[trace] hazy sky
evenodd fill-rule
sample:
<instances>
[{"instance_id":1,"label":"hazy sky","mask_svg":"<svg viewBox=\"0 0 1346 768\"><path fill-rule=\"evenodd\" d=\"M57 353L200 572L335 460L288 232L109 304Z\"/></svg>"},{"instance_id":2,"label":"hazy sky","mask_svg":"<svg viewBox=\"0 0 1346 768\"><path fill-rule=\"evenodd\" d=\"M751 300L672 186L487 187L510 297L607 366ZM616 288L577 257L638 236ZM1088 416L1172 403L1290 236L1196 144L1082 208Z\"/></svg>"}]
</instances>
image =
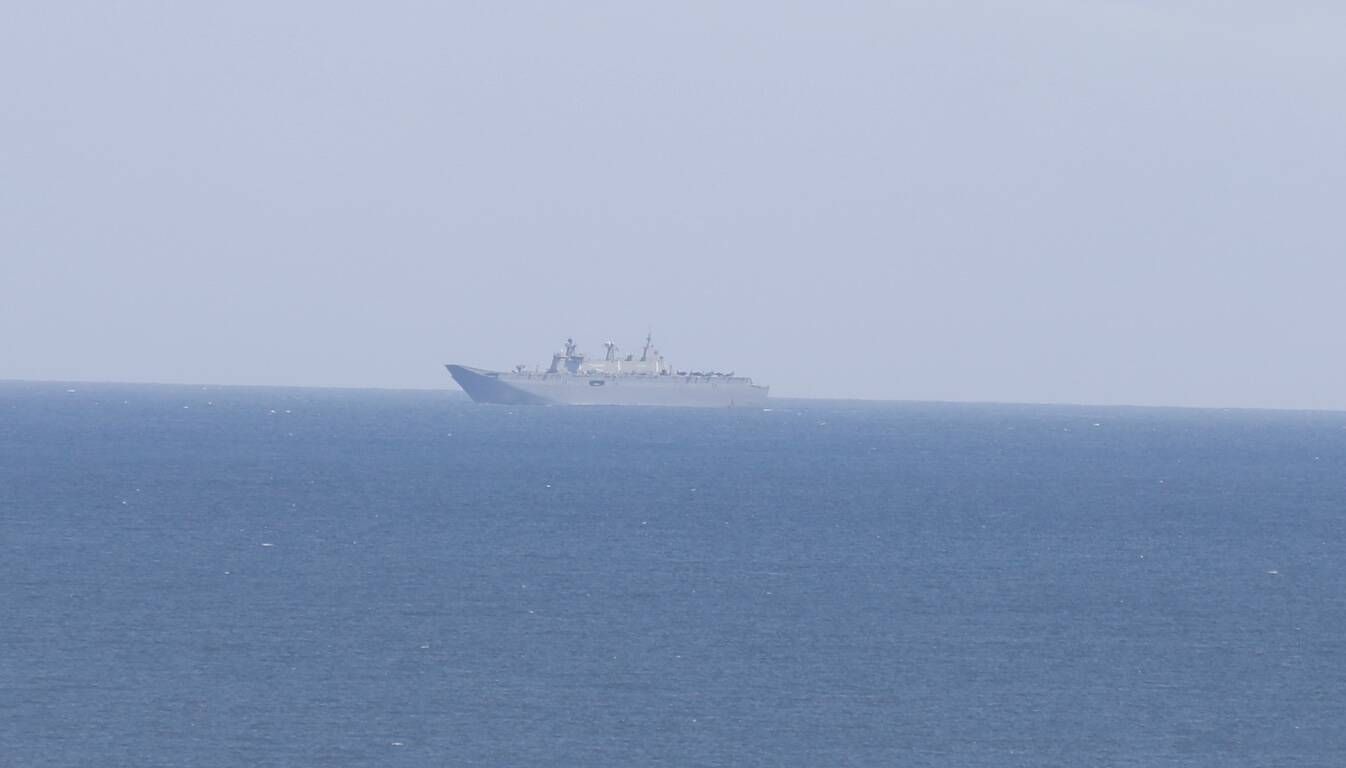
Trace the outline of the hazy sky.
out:
<instances>
[{"instance_id":1,"label":"hazy sky","mask_svg":"<svg viewBox=\"0 0 1346 768\"><path fill-rule=\"evenodd\" d=\"M773 394L834 397L1346 408L1346 2L1043 1L894 3L99 2L8 3L0 29L0 378L453 388L442 362L498 367L544 362L567 334L593 353L607 337L634 348L648 327L676 366L731 369L773 386Z\"/></svg>"}]
</instances>

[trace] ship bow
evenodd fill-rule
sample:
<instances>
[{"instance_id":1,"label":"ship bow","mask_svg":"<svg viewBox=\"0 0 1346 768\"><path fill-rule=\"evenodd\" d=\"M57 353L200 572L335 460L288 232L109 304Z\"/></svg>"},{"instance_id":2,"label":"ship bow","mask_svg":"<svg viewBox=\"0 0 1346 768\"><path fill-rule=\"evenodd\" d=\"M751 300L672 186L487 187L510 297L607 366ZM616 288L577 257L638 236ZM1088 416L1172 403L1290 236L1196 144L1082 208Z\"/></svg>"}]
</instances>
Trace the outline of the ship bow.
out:
<instances>
[{"instance_id":1,"label":"ship bow","mask_svg":"<svg viewBox=\"0 0 1346 768\"><path fill-rule=\"evenodd\" d=\"M524 391L501 380L498 372L451 364L447 364L446 368L455 381L473 401L480 403L523 405L545 405L551 402L534 394Z\"/></svg>"}]
</instances>

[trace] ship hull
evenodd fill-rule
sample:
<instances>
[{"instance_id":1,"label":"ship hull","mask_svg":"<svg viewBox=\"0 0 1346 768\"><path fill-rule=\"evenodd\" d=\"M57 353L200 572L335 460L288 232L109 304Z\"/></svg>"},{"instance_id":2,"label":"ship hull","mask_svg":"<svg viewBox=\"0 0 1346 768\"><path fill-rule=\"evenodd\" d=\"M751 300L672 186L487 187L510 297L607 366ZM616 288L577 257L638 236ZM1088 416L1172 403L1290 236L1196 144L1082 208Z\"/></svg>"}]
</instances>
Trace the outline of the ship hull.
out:
<instances>
[{"instance_id":1,"label":"ship hull","mask_svg":"<svg viewBox=\"0 0 1346 768\"><path fill-rule=\"evenodd\" d=\"M659 376L608 376L547 373L504 373L450 364L445 368L474 402L513 405L611 405L701 407L750 407L766 405L769 387L756 385L743 378L663 375Z\"/></svg>"}]
</instances>

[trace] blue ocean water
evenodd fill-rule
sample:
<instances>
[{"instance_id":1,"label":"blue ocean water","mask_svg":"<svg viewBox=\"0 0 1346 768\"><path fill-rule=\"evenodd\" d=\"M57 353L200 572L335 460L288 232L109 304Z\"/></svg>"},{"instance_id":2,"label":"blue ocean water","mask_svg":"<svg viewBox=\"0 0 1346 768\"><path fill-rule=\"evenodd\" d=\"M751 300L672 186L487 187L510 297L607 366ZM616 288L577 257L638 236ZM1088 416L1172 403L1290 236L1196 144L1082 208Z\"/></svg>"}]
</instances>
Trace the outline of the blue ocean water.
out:
<instances>
[{"instance_id":1,"label":"blue ocean water","mask_svg":"<svg viewBox=\"0 0 1346 768\"><path fill-rule=\"evenodd\" d=\"M1346 766L1346 414L1057 407L781 402L769 410L539 409L478 406L442 393L0 383L0 766L645 766Z\"/></svg>"}]
</instances>

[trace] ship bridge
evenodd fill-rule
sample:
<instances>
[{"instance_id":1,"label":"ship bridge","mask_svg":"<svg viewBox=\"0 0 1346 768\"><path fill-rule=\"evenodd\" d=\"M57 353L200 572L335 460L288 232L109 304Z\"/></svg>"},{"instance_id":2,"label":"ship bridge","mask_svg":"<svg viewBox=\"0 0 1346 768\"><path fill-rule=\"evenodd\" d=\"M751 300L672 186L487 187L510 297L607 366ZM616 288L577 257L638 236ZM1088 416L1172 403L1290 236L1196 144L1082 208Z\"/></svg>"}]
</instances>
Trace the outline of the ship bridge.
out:
<instances>
[{"instance_id":1,"label":"ship bridge","mask_svg":"<svg viewBox=\"0 0 1346 768\"><path fill-rule=\"evenodd\" d=\"M672 368L652 345L652 335L647 335L640 357L630 354L622 355L618 346L612 340L604 343L605 354L603 360L591 360L578 351L573 339L568 338L561 352L554 353L548 373L568 373L574 375L591 375L620 376L635 375L654 376L671 374Z\"/></svg>"}]
</instances>

